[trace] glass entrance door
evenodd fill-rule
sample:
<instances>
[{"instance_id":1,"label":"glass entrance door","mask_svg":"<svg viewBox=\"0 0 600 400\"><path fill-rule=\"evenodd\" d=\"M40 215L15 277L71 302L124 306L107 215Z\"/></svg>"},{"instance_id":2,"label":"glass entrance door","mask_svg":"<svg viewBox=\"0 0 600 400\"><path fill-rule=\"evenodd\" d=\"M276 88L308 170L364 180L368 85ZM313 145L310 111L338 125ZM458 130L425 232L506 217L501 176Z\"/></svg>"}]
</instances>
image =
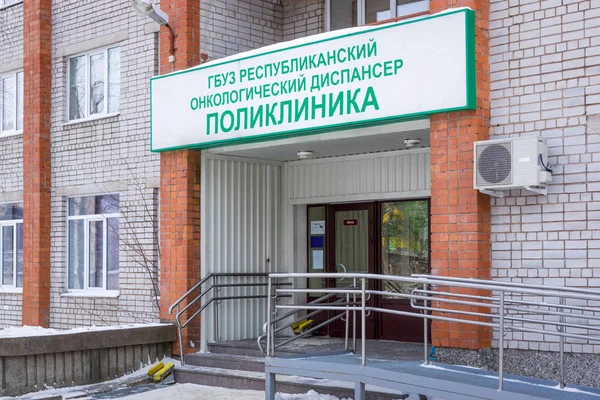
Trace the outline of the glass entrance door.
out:
<instances>
[{"instance_id":1,"label":"glass entrance door","mask_svg":"<svg viewBox=\"0 0 600 400\"><path fill-rule=\"evenodd\" d=\"M329 225L332 229L329 235L331 252L329 256L330 263L329 268L330 272L367 273L375 273L375 232L374 203L333 205L329 207ZM375 338L376 326L376 320L373 312L367 319L366 334L369 339ZM340 320L330 327L330 336L343 336L345 323ZM340 287L352 285L353 281L349 279L335 279L329 281L329 287ZM357 333L361 333L360 321L357 321ZM369 285L374 288L373 283ZM370 305L374 302L369 301Z\"/></svg>"},{"instance_id":2,"label":"glass entrance door","mask_svg":"<svg viewBox=\"0 0 600 400\"><path fill-rule=\"evenodd\" d=\"M308 210L309 245L308 268L309 272L352 273L365 273L398 276L408 276L419 273L429 273L429 200L402 200L349 204L312 206ZM371 313L367 318L367 338L417 342L423 340L423 324L422 319L386 313ZM386 296L371 296L367 304L387 309L402 311L415 312L410 305L410 301L393 295ZM410 293L415 287L409 284L402 284L392 281L370 281L369 289L383 290L393 293ZM349 279L325 279L313 278L306 283L313 289L344 287L354 283ZM344 335L345 323L339 319L319 333L339 337ZM325 322L326 316L323 312L314 323ZM360 333L360 320L356 331ZM319 296L315 294L310 300ZM328 317L334 316L332 311Z\"/></svg>"},{"instance_id":3,"label":"glass entrance door","mask_svg":"<svg viewBox=\"0 0 600 400\"><path fill-rule=\"evenodd\" d=\"M402 276L410 276L414 274L425 274L429 272L429 202L425 200L386 202L379 203L379 221L378 226L380 241L380 273L385 275ZM379 320L379 338L392 340L416 342L423 340L423 327L422 320L418 318L391 314L382 314ZM383 308L401 311L415 312L410 305L410 300L399 298L392 295L379 298L379 305ZM401 284L391 281L385 281L382 288L388 292L404 293L409 294L415 288L415 284Z\"/></svg>"},{"instance_id":4,"label":"glass entrance door","mask_svg":"<svg viewBox=\"0 0 600 400\"><path fill-rule=\"evenodd\" d=\"M345 210L335 211L335 229L334 268L336 272L361 273L369 273L369 267L370 234L369 229L369 209L361 210ZM350 283L346 280L339 279L335 281L337 286L346 286Z\"/></svg>"}]
</instances>

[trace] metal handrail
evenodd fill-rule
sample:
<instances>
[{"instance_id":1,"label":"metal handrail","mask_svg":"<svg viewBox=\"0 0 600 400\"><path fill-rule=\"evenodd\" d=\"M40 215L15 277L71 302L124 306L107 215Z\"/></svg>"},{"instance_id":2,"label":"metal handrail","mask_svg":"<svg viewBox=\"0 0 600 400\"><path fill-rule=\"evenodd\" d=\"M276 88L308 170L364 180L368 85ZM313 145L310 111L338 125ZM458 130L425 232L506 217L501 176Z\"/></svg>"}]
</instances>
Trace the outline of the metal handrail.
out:
<instances>
[{"instance_id":1,"label":"metal handrail","mask_svg":"<svg viewBox=\"0 0 600 400\"><path fill-rule=\"evenodd\" d=\"M221 301L226 300L254 299L267 298L267 294L247 295L219 296L218 292L223 288L246 287L263 287L268 286L268 282L242 283L219 283L218 278L268 278L268 273L211 273L206 276L197 283L176 301L171 306L168 311L171 316L176 309L175 321L178 329L178 338L181 361L181 365L185 365L183 346L182 331L212 303L214 306L214 320L213 324L215 340L218 341L219 336L218 309L218 305ZM185 313L193 306L199 303L202 305L198 309L182 323L182 319ZM211 296L210 300L202 304L203 298L214 291L217 293ZM212 279L212 284L207 288L202 291L203 285ZM181 303L188 300L187 304L181 309ZM288 285L288 283L282 283L275 286L283 286ZM287 294L282 297L289 297Z\"/></svg>"},{"instance_id":2,"label":"metal handrail","mask_svg":"<svg viewBox=\"0 0 600 400\"><path fill-rule=\"evenodd\" d=\"M317 310L298 318L287 324L281 327L275 329L275 334L289 328L293 325L304 320L319 314L323 311L321 310ZM263 354L265 351L261 343L267 336L267 325L265 322L263 329L264 333L257 338L257 343L260 350ZM322 296L306 304L317 304L336 296L336 293L331 293ZM292 316L295 316L297 312L296 310L287 313L270 322L273 325Z\"/></svg>"},{"instance_id":3,"label":"metal handrail","mask_svg":"<svg viewBox=\"0 0 600 400\"><path fill-rule=\"evenodd\" d=\"M286 344L288 344L305 336L340 319L345 322L345 350L349 350L350 322L350 310L347 306L354 306L358 304L356 301L357 285L357 281L354 277L353 284L339 290L331 288L325 290L330 292L298 308L292 305L288 305L280 308L292 308L294 310L274 319L271 318L271 312L270 299L278 296L271 296L272 288L277 286L277 284L271 284L271 276L268 285L269 298L268 303L268 311L269 317L267 322L264 327L265 333L257 339L258 346L261 352L264 352L261 342L263 338L271 336L273 343L273 350ZM277 344L274 343L275 335L279 332L286 329L295 323L316 315L326 310L333 311L345 310L345 313L336 315L304 332L281 343ZM279 328L269 329L278 322L291 316L296 314L299 309L313 309L314 311L300 318L289 324ZM353 314L352 345L352 352L356 353L356 310ZM286 293L322 293L323 289L287 289ZM326 303L330 306L313 307L332 297L338 296L341 292L346 294L346 299L341 298L331 303ZM351 303L349 296L353 294ZM343 276L339 281L345 280ZM271 342L267 339L267 345ZM269 354L269 350L267 350L267 357Z\"/></svg>"},{"instance_id":4,"label":"metal handrail","mask_svg":"<svg viewBox=\"0 0 600 400\"><path fill-rule=\"evenodd\" d=\"M565 338L600 342L600 336L591 333L599 330L600 306L567 305L567 300L594 302L600 301L600 291L589 289L521 284L511 282L418 275L407 277L371 274L349 273L295 273L283 274L269 274L268 294L314 293L317 289L279 288L272 284L272 280L308 278L337 278L342 275L355 281L360 280L360 284L344 288L318 289L331 295L354 296L354 302L318 304L273 304L269 295L267 328L271 328L271 319L279 309L306 310L330 310L361 313L362 327L362 365L366 365L365 338L365 324L367 313L374 312L416 317L423 319L424 339L424 362L428 364L428 321L432 320L461 323L498 329L499 373L499 390L503 389L504 337L506 332L521 332L538 333L558 337L560 353L560 387L565 388L564 361L564 350ZM390 296L409 300L413 310L404 311L368 306L366 302L370 296ZM387 281L411 284L417 287L408 293L368 289L367 281ZM276 347L272 328L267 332L267 356L274 356ZM524 295L538 296L545 300L537 302L522 299ZM483 292L479 294L459 293L467 289L474 289ZM558 303L551 303L545 299L556 296ZM467 306L461 309L448 307L453 305ZM356 305L356 296L360 296L360 306ZM479 317L476 319L465 319L460 316ZM513 299L509 296L519 296L521 299ZM578 319L568 323L567 318ZM456 292L443 288L455 288Z\"/></svg>"},{"instance_id":5,"label":"metal handrail","mask_svg":"<svg viewBox=\"0 0 600 400\"><path fill-rule=\"evenodd\" d=\"M210 279L216 277L265 277L269 275L266 273L211 273L207 275L190 289L184 294L175 302L171 306L168 311L171 316L172 312L175 307L176 307L188 297L192 293L197 289L204 283Z\"/></svg>"}]
</instances>

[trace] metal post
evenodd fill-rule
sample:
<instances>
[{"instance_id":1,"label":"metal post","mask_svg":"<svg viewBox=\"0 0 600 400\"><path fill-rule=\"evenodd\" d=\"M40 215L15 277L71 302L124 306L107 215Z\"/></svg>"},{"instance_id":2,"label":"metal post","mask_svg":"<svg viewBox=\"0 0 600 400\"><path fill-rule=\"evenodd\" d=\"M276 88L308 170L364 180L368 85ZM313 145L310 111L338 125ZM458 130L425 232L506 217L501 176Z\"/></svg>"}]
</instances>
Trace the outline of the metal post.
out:
<instances>
[{"instance_id":1,"label":"metal post","mask_svg":"<svg viewBox=\"0 0 600 400\"><path fill-rule=\"evenodd\" d=\"M563 335L559 337L560 355L560 388L563 389L565 388L564 357L564 343L565 339ZM566 320L565 315L560 315L560 322L565 324ZM562 297L561 296L560 301L560 305L564 307L566 298ZM559 330L562 334L566 330L564 325L560 325ZM564 308L560 307L560 311L564 314Z\"/></svg>"},{"instance_id":2,"label":"metal post","mask_svg":"<svg viewBox=\"0 0 600 400\"><path fill-rule=\"evenodd\" d=\"M366 365L366 279L362 277L361 282L361 307L362 313L361 318L362 322L361 331L362 335L361 342L361 365L364 366Z\"/></svg>"},{"instance_id":3,"label":"metal post","mask_svg":"<svg viewBox=\"0 0 600 400\"><path fill-rule=\"evenodd\" d=\"M275 400L276 392L276 374L272 373L268 370L265 375L265 399L268 400Z\"/></svg>"},{"instance_id":4,"label":"metal post","mask_svg":"<svg viewBox=\"0 0 600 400\"><path fill-rule=\"evenodd\" d=\"M361 382L355 382L355 391L354 400L364 400L366 399L365 388L365 383Z\"/></svg>"},{"instance_id":5,"label":"metal post","mask_svg":"<svg viewBox=\"0 0 600 400\"><path fill-rule=\"evenodd\" d=\"M504 345L504 292L500 290L500 298L499 311L500 315L499 318L499 389L497 390L502 391L503 389L503 367Z\"/></svg>"},{"instance_id":6,"label":"metal post","mask_svg":"<svg viewBox=\"0 0 600 400\"><path fill-rule=\"evenodd\" d=\"M267 342L267 353L266 351L267 356L271 356L271 294L272 284L270 276L268 279L267 302L267 328L266 326L267 332L266 330L267 336L266 334Z\"/></svg>"},{"instance_id":7,"label":"metal post","mask_svg":"<svg viewBox=\"0 0 600 400\"><path fill-rule=\"evenodd\" d=\"M356 353L357 348L356 345L356 316L357 318L356 311L356 293L354 293L353 296L353 304L354 302L353 309L353 353ZM357 287L357 280L355 277L353 280L353 287L355 291Z\"/></svg>"},{"instance_id":8,"label":"metal post","mask_svg":"<svg viewBox=\"0 0 600 400\"><path fill-rule=\"evenodd\" d=\"M219 342L219 333L218 329L219 323L218 300L215 300L213 309L214 315L214 328L213 326L214 340L215 342ZM214 287L213 294L214 297L217 298L219 293L219 288L215 286L218 284L218 277L215 275L213 278Z\"/></svg>"},{"instance_id":9,"label":"metal post","mask_svg":"<svg viewBox=\"0 0 600 400\"><path fill-rule=\"evenodd\" d=\"M349 319L350 313L348 307L349 307L350 299L350 295L351 294L347 293L346 298L346 304L345 319L346 317L345 326L345 350L348 351L349 345Z\"/></svg>"},{"instance_id":10,"label":"metal post","mask_svg":"<svg viewBox=\"0 0 600 400\"><path fill-rule=\"evenodd\" d=\"M427 318L423 318L424 332L424 364L427 365L429 364L428 355L428 320ZM423 283L424 296L426 296L427 290L427 283ZM428 301L424 299L424 305L425 309L428 307ZM427 311L423 310L424 316L426 316Z\"/></svg>"},{"instance_id":11,"label":"metal post","mask_svg":"<svg viewBox=\"0 0 600 400\"><path fill-rule=\"evenodd\" d=\"M277 326L277 322L275 321L277 313L277 308L278 296L277 291L279 279L274 277L270 293L273 299L270 312L272 317L274 317L270 332L271 332L271 341L272 345L271 350L272 354L270 355L274 356L276 347L275 346L275 342Z\"/></svg>"},{"instance_id":12,"label":"metal post","mask_svg":"<svg viewBox=\"0 0 600 400\"><path fill-rule=\"evenodd\" d=\"M177 318L178 332L179 342L180 358L181 366L185 366L184 355L183 349L183 345L182 330L180 321L178 316ZM177 306L177 311L176 315L179 315L180 309L179 303Z\"/></svg>"}]
</instances>

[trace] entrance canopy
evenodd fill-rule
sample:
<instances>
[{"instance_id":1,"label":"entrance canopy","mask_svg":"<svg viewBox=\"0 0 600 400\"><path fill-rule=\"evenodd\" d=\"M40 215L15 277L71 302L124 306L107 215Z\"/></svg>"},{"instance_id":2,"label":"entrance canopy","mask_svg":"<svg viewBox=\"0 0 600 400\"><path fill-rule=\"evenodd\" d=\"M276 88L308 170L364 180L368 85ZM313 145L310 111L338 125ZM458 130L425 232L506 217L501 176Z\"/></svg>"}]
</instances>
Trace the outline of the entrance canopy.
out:
<instances>
[{"instance_id":1,"label":"entrance canopy","mask_svg":"<svg viewBox=\"0 0 600 400\"><path fill-rule=\"evenodd\" d=\"M183 71L156 77L151 79L151 151L163 151L181 148L207 148L350 129L424 117L436 113L475 108L475 50L474 13L469 9L456 9L435 15L373 27L366 26L331 32L277 44L211 62Z\"/></svg>"},{"instance_id":2,"label":"entrance canopy","mask_svg":"<svg viewBox=\"0 0 600 400\"><path fill-rule=\"evenodd\" d=\"M407 149L405 139L419 139L419 147L428 149L430 140L429 119L417 120L376 126L366 129L351 129L333 132L321 135L299 136L279 140L217 147L209 149L211 153L252 159L284 162L298 160L298 151L308 151L312 152L311 159L354 155Z\"/></svg>"}]
</instances>

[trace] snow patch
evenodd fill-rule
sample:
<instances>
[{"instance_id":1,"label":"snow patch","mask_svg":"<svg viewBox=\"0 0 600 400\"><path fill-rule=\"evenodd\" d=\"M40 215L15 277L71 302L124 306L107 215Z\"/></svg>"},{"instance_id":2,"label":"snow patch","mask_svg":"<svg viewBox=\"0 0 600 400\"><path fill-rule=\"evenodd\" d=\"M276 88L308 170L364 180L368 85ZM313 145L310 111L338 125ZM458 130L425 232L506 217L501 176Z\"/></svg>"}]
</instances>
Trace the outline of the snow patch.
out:
<instances>
[{"instance_id":1,"label":"snow patch","mask_svg":"<svg viewBox=\"0 0 600 400\"><path fill-rule=\"evenodd\" d=\"M92 326L82 327L65 330L61 330L49 328L44 328L37 326L32 326L12 327L0 329L0 338L32 337L39 336L60 335L77 333L95 331L118 330L145 327L162 326L167 324L153 323L155 324L135 324L112 326Z\"/></svg>"},{"instance_id":2,"label":"snow patch","mask_svg":"<svg viewBox=\"0 0 600 400\"><path fill-rule=\"evenodd\" d=\"M320 394L313 390L311 390L305 394L284 394L278 393L276 396L276 400L340 400L336 397L331 395L325 394ZM346 399L342 399L343 400L353 400L351 399Z\"/></svg>"}]
</instances>

